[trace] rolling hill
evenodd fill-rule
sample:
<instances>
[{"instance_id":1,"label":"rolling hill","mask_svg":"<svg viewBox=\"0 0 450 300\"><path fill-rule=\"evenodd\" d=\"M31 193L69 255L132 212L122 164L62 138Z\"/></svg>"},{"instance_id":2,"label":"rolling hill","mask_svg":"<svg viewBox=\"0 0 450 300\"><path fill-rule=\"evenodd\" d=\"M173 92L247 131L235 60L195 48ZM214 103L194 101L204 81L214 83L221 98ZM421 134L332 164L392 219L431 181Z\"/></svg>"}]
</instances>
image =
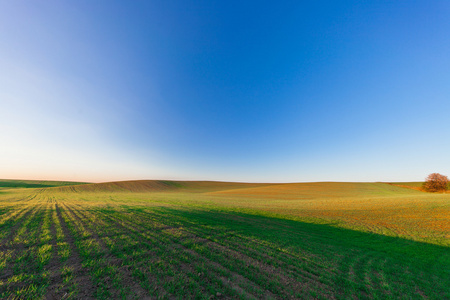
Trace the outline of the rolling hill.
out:
<instances>
[{"instance_id":1,"label":"rolling hill","mask_svg":"<svg viewBox=\"0 0 450 300\"><path fill-rule=\"evenodd\" d=\"M59 187L56 190L67 192L131 192L135 193L156 192L161 192L180 191L197 193L202 192L207 192L220 191L232 189L249 188L271 185L270 184L225 182L207 181L174 181L152 180L134 180L132 181L121 181L113 182L95 183L69 186Z\"/></svg>"},{"instance_id":2,"label":"rolling hill","mask_svg":"<svg viewBox=\"0 0 450 300\"><path fill-rule=\"evenodd\" d=\"M142 180L83 184L77 183L4 181L0 197L0 299L279 299L450 299L450 234L449 194L429 193L386 183L319 182L311 183L239 183L231 182Z\"/></svg>"}]
</instances>

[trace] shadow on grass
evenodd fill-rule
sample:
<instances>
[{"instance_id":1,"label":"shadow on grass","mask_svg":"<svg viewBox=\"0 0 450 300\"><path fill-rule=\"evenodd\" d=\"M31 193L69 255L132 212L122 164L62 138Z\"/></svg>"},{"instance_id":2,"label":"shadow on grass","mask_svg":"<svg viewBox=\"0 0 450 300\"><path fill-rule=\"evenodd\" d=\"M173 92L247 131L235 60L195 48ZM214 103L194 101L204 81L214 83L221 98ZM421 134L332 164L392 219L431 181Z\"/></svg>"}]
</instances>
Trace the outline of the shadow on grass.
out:
<instances>
[{"instance_id":1,"label":"shadow on grass","mask_svg":"<svg viewBox=\"0 0 450 300\"><path fill-rule=\"evenodd\" d=\"M226 212L219 210L181 210L164 207L157 209L173 216L177 215L192 220L198 221L211 226L216 226L229 229L247 235L261 238L274 243L287 246L302 245L307 241L314 243L323 243L337 247L350 248L358 248L362 250L375 251L391 256L403 261L412 261L427 268L436 268L450 273L450 247L435 245L406 239L334 227L334 223L324 224L317 224L239 212Z\"/></svg>"},{"instance_id":2,"label":"shadow on grass","mask_svg":"<svg viewBox=\"0 0 450 300\"><path fill-rule=\"evenodd\" d=\"M128 206L127 211L136 211L140 210L155 213L176 225L189 229L201 228L207 238L225 245L228 239L233 239L237 236L251 242L246 242L245 247L255 247L264 252L260 245L268 245L268 249L276 249L277 253L283 253L298 257L312 257L317 265L328 266L329 270L319 276L333 276L332 282L337 295L353 295L359 297L366 297L414 298L420 294L433 299L450 299L450 248L399 238L333 227L332 224L316 224L246 213L217 210L160 208L142 209Z\"/></svg>"}]
</instances>

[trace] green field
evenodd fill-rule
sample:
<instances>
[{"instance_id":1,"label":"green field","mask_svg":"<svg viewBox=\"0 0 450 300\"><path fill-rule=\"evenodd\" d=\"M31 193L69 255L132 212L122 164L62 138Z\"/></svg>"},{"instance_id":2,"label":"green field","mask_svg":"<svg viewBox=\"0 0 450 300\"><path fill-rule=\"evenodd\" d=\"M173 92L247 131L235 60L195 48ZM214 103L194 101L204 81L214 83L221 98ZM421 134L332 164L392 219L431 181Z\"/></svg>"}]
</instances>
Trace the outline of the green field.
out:
<instances>
[{"instance_id":1,"label":"green field","mask_svg":"<svg viewBox=\"0 0 450 300\"><path fill-rule=\"evenodd\" d=\"M416 183L394 185L385 183L333 183L252 184L217 182L137 181L96 184L14 181L0 179L0 299L11 299L230 299L450 299L450 194L432 194L414 190Z\"/></svg>"}]
</instances>

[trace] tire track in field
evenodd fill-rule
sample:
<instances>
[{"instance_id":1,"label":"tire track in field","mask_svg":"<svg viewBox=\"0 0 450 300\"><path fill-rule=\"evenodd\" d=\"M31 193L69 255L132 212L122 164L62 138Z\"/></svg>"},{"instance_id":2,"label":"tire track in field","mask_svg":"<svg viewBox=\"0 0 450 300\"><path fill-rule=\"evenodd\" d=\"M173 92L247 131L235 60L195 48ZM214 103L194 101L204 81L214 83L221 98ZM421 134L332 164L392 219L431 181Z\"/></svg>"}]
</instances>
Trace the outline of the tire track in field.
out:
<instances>
[{"instance_id":1,"label":"tire track in field","mask_svg":"<svg viewBox=\"0 0 450 300\"><path fill-rule=\"evenodd\" d=\"M370 282L369 274L373 272L373 257L371 253L367 253L363 255L362 255L360 260L355 264L354 269L355 271L356 269L356 278L355 278L359 286L359 289L364 297L368 297L368 294L370 290L371 285Z\"/></svg>"},{"instance_id":2,"label":"tire track in field","mask_svg":"<svg viewBox=\"0 0 450 300\"><path fill-rule=\"evenodd\" d=\"M105 258L107 262L118 267L117 269L120 273L126 286L132 289L130 290L140 299L151 299L147 291L142 288L139 283L134 280L131 272L125 265L122 259L110 253L107 246L94 229L90 225L86 226L85 222L73 209L66 205L64 206L79 222L85 226L86 230L88 230L94 240L96 240L102 249L103 252L107 254ZM84 215L85 220L89 220L89 216ZM81 215L83 215L79 210L76 211Z\"/></svg>"},{"instance_id":3,"label":"tire track in field","mask_svg":"<svg viewBox=\"0 0 450 300\"><path fill-rule=\"evenodd\" d=\"M390 260L374 252L364 252L360 250L358 251L353 251L342 258L339 263L339 269L335 280L336 290L341 290L342 293L351 294L355 297L368 298L375 295L375 298L397 298L402 296L404 282L410 280L407 276L408 272L408 268L394 260ZM347 289L342 290L343 286Z\"/></svg>"},{"instance_id":4,"label":"tire track in field","mask_svg":"<svg viewBox=\"0 0 450 300\"><path fill-rule=\"evenodd\" d=\"M66 262L66 264L72 267L75 275L73 281L77 285L78 289L78 293L77 298L82 299L95 299L93 295L95 290L96 290L88 273L87 269L82 266L82 261L81 259L73 238L63 217L62 216L60 207L56 203L55 205L56 212L59 220L60 225L66 241L70 247L70 251L71 255Z\"/></svg>"},{"instance_id":5,"label":"tire track in field","mask_svg":"<svg viewBox=\"0 0 450 300\"><path fill-rule=\"evenodd\" d=\"M336 275L335 286L336 284L336 290L340 290L342 293L351 294L355 297L359 297L368 298L376 292L383 289L383 281L385 281L384 267L385 261L374 255L376 253L364 252L360 251L353 251L344 256L338 263L339 270ZM386 294L378 296L386 297Z\"/></svg>"},{"instance_id":6,"label":"tire track in field","mask_svg":"<svg viewBox=\"0 0 450 300\"><path fill-rule=\"evenodd\" d=\"M174 227L168 226L163 226L158 231L158 235L162 235L171 240L171 244L166 246L168 249L172 249L172 251L179 251L188 253L194 258L201 262L207 263L215 271L208 274L220 280L224 284L236 292L240 295L250 299L257 299L262 297L253 294L245 289L245 287L251 287L260 291L265 295L262 298L268 299L277 297L276 296L262 287L238 273L231 270L220 264L213 261L208 258L201 255L193 250L186 247L180 244L171 236L163 231L168 228L172 229ZM125 232L131 232L143 242L147 242L158 238L155 236L148 236L144 233L148 233L149 229L139 224L133 223L127 220L119 219L115 216L110 215L103 212L102 213L113 222L123 228L124 228ZM196 272L190 264L179 262L181 268L192 273ZM220 275L223 272L229 273L233 280L229 280ZM120 224L121 223L126 223L126 225Z\"/></svg>"},{"instance_id":7,"label":"tire track in field","mask_svg":"<svg viewBox=\"0 0 450 300\"><path fill-rule=\"evenodd\" d=\"M372 280L378 288L377 292L382 295L378 298L390 298L390 299L394 298L393 293L393 284L391 280L387 277L388 273L388 269L391 267L392 263L388 258L384 257L379 257L377 260L378 262L374 271L373 272Z\"/></svg>"}]
</instances>

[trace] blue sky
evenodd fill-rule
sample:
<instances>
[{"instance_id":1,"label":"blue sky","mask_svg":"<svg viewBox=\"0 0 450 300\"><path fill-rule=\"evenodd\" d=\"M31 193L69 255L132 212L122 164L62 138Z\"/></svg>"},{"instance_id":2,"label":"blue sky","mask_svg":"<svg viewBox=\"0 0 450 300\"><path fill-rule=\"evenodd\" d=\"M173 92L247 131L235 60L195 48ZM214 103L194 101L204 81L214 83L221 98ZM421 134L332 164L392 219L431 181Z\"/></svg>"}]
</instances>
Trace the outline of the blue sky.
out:
<instances>
[{"instance_id":1,"label":"blue sky","mask_svg":"<svg viewBox=\"0 0 450 300\"><path fill-rule=\"evenodd\" d=\"M398 181L423 180L431 171L450 175L450 141L447 132L450 127L450 1L245 1L47 1L0 1L0 161L0 178L43 179L99 181L138 179L173 179L283 182L304 181Z\"/></svg>"}]
</instances>

